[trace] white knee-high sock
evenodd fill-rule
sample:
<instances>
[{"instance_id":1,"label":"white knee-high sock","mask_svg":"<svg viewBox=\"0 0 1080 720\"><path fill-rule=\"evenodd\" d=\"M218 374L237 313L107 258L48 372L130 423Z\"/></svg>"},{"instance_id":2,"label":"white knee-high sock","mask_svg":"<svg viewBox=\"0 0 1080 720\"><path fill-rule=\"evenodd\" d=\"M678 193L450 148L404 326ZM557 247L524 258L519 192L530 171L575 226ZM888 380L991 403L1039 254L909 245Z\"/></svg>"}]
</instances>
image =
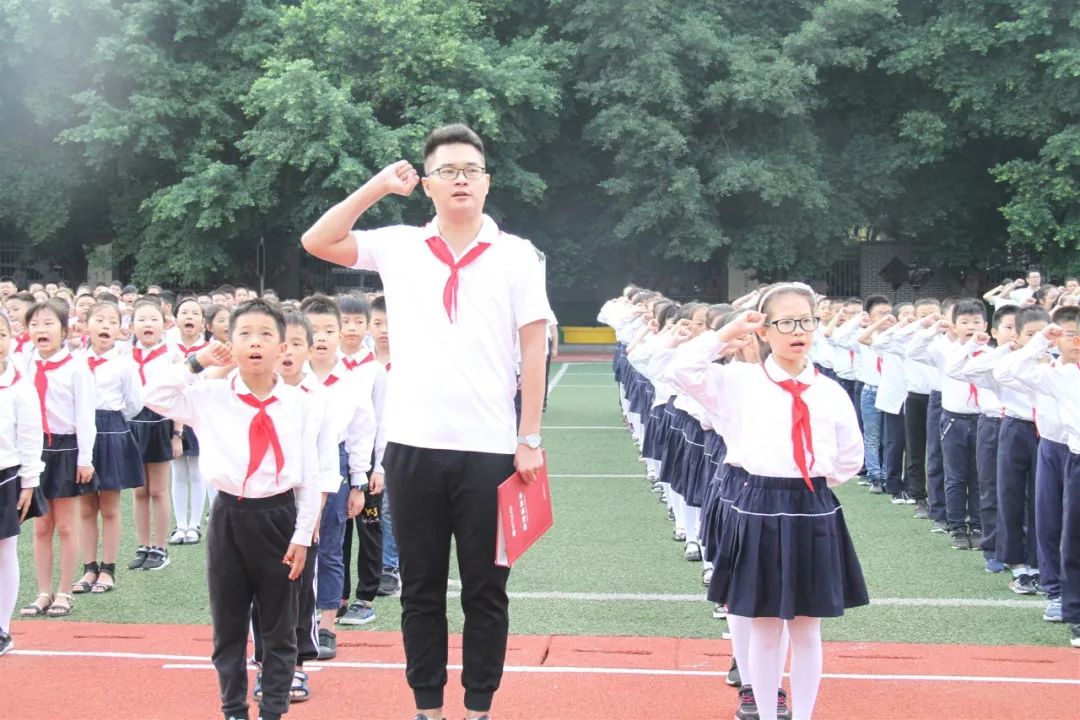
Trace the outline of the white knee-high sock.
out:
<instances>
[{"instance_id":1,"label":"white knee-high sock","mask_svg":"<svg viewBox=\"0 0 1080 720\"><path fill-rule=\"evenodd\" d=\"M733 656L740 669L740 673L745 684L749 685L749 647L751 630L750 626L751 618L728 614L727 619L728 628L731 637Z\"/></svg>"},{"instance_id":2,"label":"white knee-high sock","mask_svg":"<svg viewBox=\"0 0 1080 720\"><path fill-rule=\"evenodd\" d=\"M783 639L784 621L778 618L752 618L750 622L749 675L749 684L753 687L760 720L777 720L777 710L776 695L782 677L784 665ZM742 673L745 683L747 673Z\"/></svg>"},{"instance_id":3,"label":"white knee-high sock","mask_svg":"<svg viewBox=\"0 0 1080 720\"><path fill-rule=\"evenodd\" d=\"M172 461L171 495L176 527L181 530L189 529L190 485L186 458L182 457Z\"/></svg>"},{"instance_id":4,"label":"white knee-high sock","mask_svg":"<svg viewBox=\"0 0 1080 720\"><path fill-rule=\"evenodd\" d=\"M10 622L16 605L19 588L20 572L17 554L17 543L18 535L6 538L0 539L0 631L10 634Z\"/></svg>"},{"instance_id":5,"label":"white knee-high sock","mask_svg":"<svg viewBox=\"0 0 1080 720\"><path fill-rule=\"evenodd\" d=\"M207 492L204 480L199 471L198 457L191 457L185 456L179 460L186 464L190 486L191 506L191 514L189 518L189 528L194 529L201 525Z\"/></svg>"},{"instance_id":6,"label":"white knee-high sock","mask_svg":"<svg viewBox=\"0 0 1080 720\"><path fill-rule=\"evenodd\" d=\"M646 459L647 475L652 478L655 478L659 476L660 469L660 465L659 461L651 459Z\"/></svg>"},{"instance_id":7,"label":"white knee-high sock","mask_svg":"<svg viewBox=\"0 0 1080 720\"><path fill-rule=\"evenodd\" d=\"M687 542L694 542L700 544L697 532L697 520L700 513L700 508L696 508L689 505L684 500L682 507L682 525L686 533Z\"/></svg>"},{"instance_id":8,"label":"white knee-high sock","mask_svg":"<svg viewBox=\"0 0 1080 720\"><path fill-rule=\"evenodd\" d=\"M820 619L801 616L787 622L792 651L791 664L792 713L794 720L810 720L816 702L823 670L823 660Z\"/></svg>"}]
</instances>

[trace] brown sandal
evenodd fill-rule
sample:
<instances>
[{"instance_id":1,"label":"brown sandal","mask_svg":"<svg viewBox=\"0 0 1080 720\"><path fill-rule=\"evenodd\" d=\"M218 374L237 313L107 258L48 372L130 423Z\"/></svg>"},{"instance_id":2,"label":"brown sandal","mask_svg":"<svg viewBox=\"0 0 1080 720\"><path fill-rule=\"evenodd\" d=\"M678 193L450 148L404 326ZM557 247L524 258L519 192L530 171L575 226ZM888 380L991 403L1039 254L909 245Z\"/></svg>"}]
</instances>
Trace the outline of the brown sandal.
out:
<instances>
[{"instance_id":1,"label":"brown sandal","mask_svg":"<svg viewBox=\"0 0 1080 720\"><path fill-rule=\"evenodd\" d=\"M53 602L46 612L47 617L55 618L68 616L72 614L74 606L74 599L72 595L68 593L56 593Z\"/></svg>"},{"instance_id":2,"label":"brown sandal","mask_svg":"<svg viewBox=\"0 0 1080 720\"><path fill-rule=\"evenodd\" d=\"M36 600L20 609L20 617L32 617L45 615L52 604L54 597L51 593L38 593ZM42 598L46 598L47 602L43 605L38 603Z\"/></svg>"},{"instance_id":3,"label":"brown sandal","mask_svg":"<svg viewBox=\"0 0 1080 720\"><path fill-rule=\"evenodd\" d=\"M90 593L93 587L97 583L99 572L99 567L97 561L84 564L84 574L82 579L72 584L71 594L85 594ZM85 579L88 575L93 578L89 581Z\"/></svg>"}]
</instances>

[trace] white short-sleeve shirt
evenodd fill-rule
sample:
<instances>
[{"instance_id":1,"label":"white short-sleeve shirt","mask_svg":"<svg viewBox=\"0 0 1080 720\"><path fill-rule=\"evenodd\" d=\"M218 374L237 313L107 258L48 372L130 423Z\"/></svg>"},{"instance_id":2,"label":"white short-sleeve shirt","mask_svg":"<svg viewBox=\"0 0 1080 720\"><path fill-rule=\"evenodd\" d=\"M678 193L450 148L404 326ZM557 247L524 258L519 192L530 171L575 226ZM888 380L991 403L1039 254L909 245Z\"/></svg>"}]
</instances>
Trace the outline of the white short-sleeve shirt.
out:
<instances>
[{"instance_id":1,"label":"white short-sleeve shirt","mask_svg":"<svg viewBox=\"0 0 1080 720\"><path fill-rule=\"evenodd\" d=\"M435 236L442 243L436 218L424 227L396 226L353 232L359 257L353 268L379 272L383 283L393 350L393 372L389 373L384 422L388 441L417 447L510 454L515 452L517 431L513 401L517 386L515 352L519 328L536 321L553 321L537 251L529 241L500 231L495 222L485 214L479 236L454 259L459 260L480 242L491 244L475 261L460 269L455 322L451 322L444 305L444 291L452 271L436 257L425 241Z\"/></svg>"}]
</instances>

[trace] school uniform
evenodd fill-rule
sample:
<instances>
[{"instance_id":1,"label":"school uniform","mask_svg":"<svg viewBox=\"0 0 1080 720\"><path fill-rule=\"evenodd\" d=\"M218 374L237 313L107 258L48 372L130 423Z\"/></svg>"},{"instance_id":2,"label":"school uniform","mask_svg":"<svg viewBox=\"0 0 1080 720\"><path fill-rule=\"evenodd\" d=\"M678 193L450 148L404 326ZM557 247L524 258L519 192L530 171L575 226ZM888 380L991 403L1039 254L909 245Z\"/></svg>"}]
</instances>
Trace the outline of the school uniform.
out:
<instances>
[{"instance_id":1,"label":"school uniform","mask_svg":"<svg viewBox=\"0 0 1080 720\"><path fill-rule=\"evenodd\" d=\"M395 522L402 577L402 624L407 660L406 674L418 707L442 707L447 651L445 604L451 535L456 538L466 627L462 680L468 710L487 711L501 680L508 629L507 569L494 565L497 524L497 486L513 473L517 444L513 400L517 387L514 354L519 329L527 324L554 320L547 299L539 256L530 242L502 232L486 215L479 233L458 258L439 234L437 219L423 227L398 226L353 233L359 255L354 268L380 272L386 295L388 319L394 330L394 370L388 379L385 425L388 444L384 461Z\"/></svg>"},{"instance_id":2,"label":"school uniform","mask_svg":"<svg viewBox=\"0 0 1080 720\"><path fill-rule=\"evenodd\" d=\"M156 463L169 462L173 459L172 450L172 443L173 422L148 407L144 406L130 421L131 432L134 437L144 463ZM131 355L139 385L145 387L151 381L182 359L174 346L163 341L150 348L135 344L131 351Z\"/></svg>"},{"instance_id":3,"label":"school uniform","mask_svg":"<svg viewBox=\"0 0 1080 720\"><path fill-rule=\"evenodd\" d=\"M44 469L42 458L43 442L40 405L34 387L12 362L8 362L6 369L0 375L0 469L0 539L16 536L20 530L20 520L17 506L21 490L28 488L40 488L40 476ZM39 501L45 499L39 494Z\"/></svg>"},{"instance_id":4,"label":"school uniform","mask_svg":"<svg viewBox=\"0 0 1080 720\"><path fill-rule=\"evenodd\" d=\"M709 600L727 604L729 613L747 617L834 617L869 602L861 568L843 518L842 508L830 488L855 474L863 462L863 443L852 409L844 400L844 389L809 366L796 379L787 375L771 356L762 364L736 363L717 365L711 362L725 345L711 331L683 345L669 366L668 378L674 386L694 397L711 412L738 412L738 419L722 423L727 444L726 458L738 487L723 523L730 561L716 564L709 588Z\"/></svg>"},{"instance_id":5,"label":"school uniform","mask_svg":"<svg viewBox=\"0 0 1080 720\"><path fill-rule=\"evenodd\" d=\"M197 458L199 455L199 448L198 439L193 430L189 426L184 426L182 433L182 453L185 458ZM195 354L209 345L209 341L197 341L190 345L184 345L178 334L174 345L178 356L185 359L191 355Z\"/></svg>"},{"instance_id":6,"label":"school uniform","mask_svg":"<svg viewBox=\"0 0 1080 720\"><path fill-rule=\"evenodd\" d=\"M27 379L37 391L41 410L44 439L43 459L45 466L41 476L41 485L44 496L49 499L75 497L97 491L100 481L96 473L90 483L76 483L77 467L92 466L96 436L95 417L95 394L94 381L86 364L80 361L63 345L52 357L42 361L36 349L25 357Z\"/></svg>"},{"instance_id":7,"label":"school uniform","mask_svg":"<svg viewBox=\"0 0 1080 720\"><path fill-rule=\"evenodd\" d=\"M936 326L916 332L909 346L909 353L912 359L935 366L942 373L942 392L941 437L944 472L944 489L947 527L953 532L982 527L979 506L978 472L976 465L976 444L979 413L979 396L972 384L950 376L946 369L950 363L960 364L965 357L963 345L946 340L942 343L941 336Z\"/></svg>"},{"instance_id":8,"label":"school uniform","mask_svg":"<svg viewBox=\"0 0 1080 720\"><path fill-rule=\"evenodd\" d=\"M832 347L834 355L834 369L838 382L848 395L854 407L861 429L864 423L861 414L861 387L859 387L856 375L856 364L857 352L848 346L848 339L860 329L861 325L859 316L855 316L833 329L833 333L827 338L828 344Z\"/></svg>"},{"instance_id":9,"label":"school uniform","mask_svg":"<svg viewBox=\"0 0 1080 720\"><path fill-rule=\"evenodd\" d=\"M350 372L340 360L321 383L333 401L325 403L325 412L328 423L327 431L333 440L338 464L336 484L322 488L327 497L323 507L320 531L317 606L319 610L336 610L348 595L344 550L344 543L350 487L367 490L376 433L376 424L371 385L364 380L371 375ZM382 568L374 569L374 581L368 564L364 564L368 571L365 577L364 590L370 589L372 581L375 587L365 601L374 598ZM378 499L365 495L365 513L373 513L374 529L378 529ZM381 561L381 535L372 537L373 549L362 545L361 552L373 553ZM307 374L313 376L314 372L307 368Z\"/></svg>"},{"instance_id":10,"label":"school uniform","mask_svg":"<svg viewBox=\"0 0 1080 720\"><path fill-rule=\"evenodd\" d=\"M864 466L866 470L867 478L873 485L884 487L885 481L882 453L885 422L881 411L877 406L878 390L882 375L883 361L881 357L866 345L858 341L858 337L862 330L857 322L853 328L849 322L837 342L841 346L855 353L855 378L861 386L861 392L859 397L865 450Z\"/></svg>"},{"instance_id":11,"label":"school uniform","mask_svg":"<svg viewBox=\"0 0 1080 720\"><path fill-rule=\"evenodd\" d=\"M904 466L904 489L908 496L917 503L927 503L927 457L929 400L937 375L934 369L910 359L907 355L907 345L913 335L921 326L914 322L904 326L897 325L874 338L873 347L879 354L887 355L890 361L902 363L906 395L903 402L902 411L904 430L904 452L906 459Z\"/></svg>"},{"instance_id":12,"label":"school uniform","mask_svg":"<svg viewBox=\"0 0 1080 720\"><path fill-rule=\"evenodd\" d=\"M267 398L258 400L237 373L229 378L197 380L186 364L176 364L156 372L143 392L146 408L193 427L201 440L200 472L218 490L207 531L207 571L214 636L213 662L218 673L224 714L243 717L247 715L246 649L252 602L258 601L264 648L262 718L275 720L286 712L297 654L298 584L288 580L289 568L281 562L290 544L310 546L319 510L320 465L316 450L320 418L305 393L278 380Z\"/></svg>"},{"instance_id":13,"label":"school uniform","mask_svg":"<svg viewBox=\"0 0 1080 720\"><path fill-rule=\"evenodd\" d=\"M999 443L1005 410L999 396L999 385L993 378L984 362L992 353L996 358L1008 349L982 348L971 342L962 353L953 358L955 364L948 370L955 378L969 383L969 395L975 399L980 409L976 432L976 467L979 480L979 507L981 527L980 549L986 559L997 559L1000 535L1001 513L999 498Z\"/></svg>"},{"instance_id":14,"label":"school uniform","mask_svg":"<svg viewBox=\"0 0 1080 720\"><path fill-rule=\"evenodd\" d=\"M1058 374L1068 376L1076 366L1068 366L1055 359L1043 365L1039 360L1049 347L1049 343L1040 334L1031 339L1025 347L1017 349L994 367L994 375L1004 386L1027 390L1035 395L1035 421L1039 438L1035 486L1035 532L1038 558L1039 584L1050 599L1060 598L1066 474L1069 458L1069 428L1065 419L1068 411L1063 408L1068 403L1067 396L1060 397L1048 391L1051 386L1040 381L1044 374Z\"/></svg>"},{"instance_id":15,"label":"school uniform","mask_svg":"<svg viewBox=\"0 0 1080 720\"><path fill-rule=\"evenodd\" d=\"M137 415L142 407L138 377L130 356L122 354L115 346L101 356L91 349L78 354L79 361L86 363L94 382L96 399L95 416L96 437L93 454L93 464L99 480L98 491L116 491L140 487L145 483L143 464L139 450L129 425L129 420Z\"/></svg>"},{"instance_id":16,"label":"school uniform","mask_svg":"<svg viewBox=\"0 0 1080 720\"><path fill-rule=\"evenodd\" d=\"M885 492L896 498L904 492L904 460L906 449L906 431L904 413L904 407L907 396L906 381L904 364L894 356L875 352L879 384L874 406L882 413L882 472L884 479Z\"/></svg>"}]
</instances>

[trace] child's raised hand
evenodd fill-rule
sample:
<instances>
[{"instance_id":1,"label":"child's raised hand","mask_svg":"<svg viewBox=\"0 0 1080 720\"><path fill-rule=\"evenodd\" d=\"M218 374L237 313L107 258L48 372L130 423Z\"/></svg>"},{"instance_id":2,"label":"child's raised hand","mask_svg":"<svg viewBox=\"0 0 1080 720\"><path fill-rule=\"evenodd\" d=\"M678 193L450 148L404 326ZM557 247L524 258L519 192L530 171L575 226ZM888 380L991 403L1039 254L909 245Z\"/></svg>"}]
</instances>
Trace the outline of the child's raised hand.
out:
<instances>
[{"instance_id":1,"label":"child's raised hand","mask_svg":"<svg viewBox=\"0 0 1080 720\"><path fill-rule=\"evenodd\" d=\"M211 340L207 346L198 351L196 358L197 362L204 367L226 366L232 362L232 351L230 343L222 343L216 340Z\"/></svg>"},{"instance_id":2,"label":"child's raised hand","mask_svg":"<svg viewBox=\"0 0 1080 720\"><path fill-rule=\"evenodd\" d=\"M670 336L668 340L668 346L672 348L676 348L693 337L690 328L684 326L674 325L668 327L672 328Z\"/></svg>"},{"instance_id":3,"label":"child's raised hand","mask_svg":"<svg viewBox=\"0 0 1080 720\"><path fill-rule=\"evenodd\" d=\"M654 318L648 321L648 326L650 333L657 333L659 330L659 325L656 319Z\"/></svg>"},{"instance_id":4,"label":"child's raised hand","mask_svg":"<svg viewBox=\"0 0 1080 720\"><path fill-rule=\"evenodd\" d=\"M940 318L937 322L937 330L941 333L947 332L952 329L952 325L951 321L945 318Z\"/></svg>"},{"instance_id":5,"label":"child's raised hand","mask_svg":"<svg viewBox=\"0 0 1080 720\"><path fill-rule=\"evenodd\" d=\"M408 197L419 182L419 175L409 162L405 160L400 160L383 169L378 175L384 191L389 194L396 194Z\"/></svg>"},{"instance_id":6,"label":"child's raised hand","mask_svg":"<svg viewBox=\"0 0 1080 720\"><path fill-rule=\"evenodd\" d=\"M935 312L928 315L919 321L922 327L928 329L931 327L941 319L940 313Z\"/></svg>"},{"instance_id":7,"label":"child's raised hand","mask_svg":"<svg viewBox=\"0 0 1080 720\"><path fill-rule=\"evenodd\" d=\"M741 314L722 328L717 331L717 335L722 342L729 342L735 339L741 338L764 327L766 319L765 315L756 311L748 311Z\"/></svg>"},{"instance_id":8,"label":"child's raised hand","mask_svg":"<svg viewBox=\"0 0 1080 720\"><path fill-rule=\"evenodd\" d=\"M1020 308L1026 308L1035 306L1037 302L1034 296L1026 298L1020 303Z\"/></svg>"},{"instance_id":9,"label":"child's raised hand","mask_svg":"<svg viewBox=\"0 0 1080 720\"><path fill-rule=\"evenodd\" d=\"M988 344L990 340L990 336L986 333L978 333L973 336L973 340L977 345L984 346Z\"/></svg>"},{"instance_id":10,"label":"child's raised hand","mask_svg":"<svg viewBox=\"0 0 1080 720\"><path fill-rule=\"evenodd\" d=\"M1044 327L1042 331L1043 336L1048 340L1052 342L1061 338L1064 334L1064 331L1058 324L1052 323Z\"/></svg>"},{"instance_id":11,"label":"child's raised hand","mask_svg":"<svg viewBox=\"0 0 1080 720\"><path fill-rule=\"evenodd\" d=\"M859 322L860 326L864 328L869 326L871 322L870 316L867 312L862 312L859 317Z\"/></svg>"},{"instance_id":12,"label":"child's raised hand","mask_svg":"<svg viewBox=\"0 0 1080 720\"><path fill-rule=\"evenodd\" d=\"M293 543L291 543L288 548L282 562L290 568L289 575L289 580L293 581L300 577L306 563L307 547Z\"/></svg>"}]
</instances>

